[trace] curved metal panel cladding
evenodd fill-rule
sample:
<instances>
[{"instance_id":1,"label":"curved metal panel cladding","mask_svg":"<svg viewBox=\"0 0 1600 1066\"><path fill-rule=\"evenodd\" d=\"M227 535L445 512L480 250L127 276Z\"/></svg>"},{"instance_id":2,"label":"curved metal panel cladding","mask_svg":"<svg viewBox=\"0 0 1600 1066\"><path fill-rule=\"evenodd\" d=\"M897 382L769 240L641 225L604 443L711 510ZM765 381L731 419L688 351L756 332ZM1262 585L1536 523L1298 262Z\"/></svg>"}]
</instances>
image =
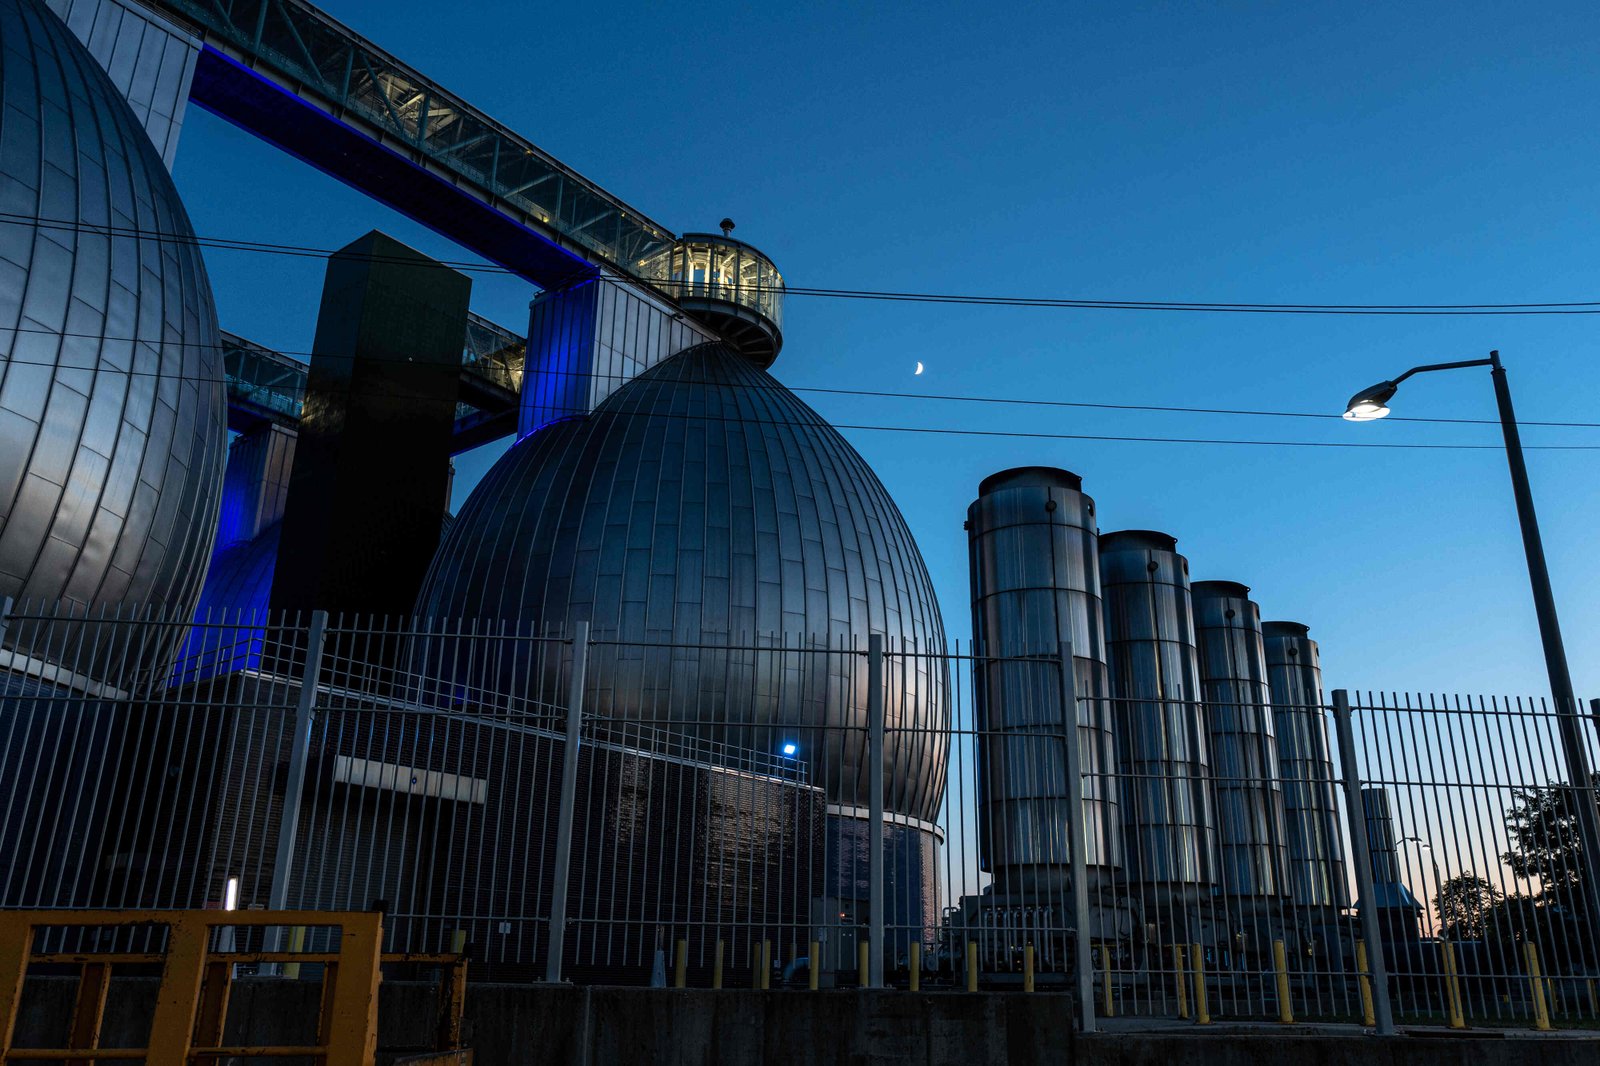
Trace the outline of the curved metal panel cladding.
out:
<instances>
[{"instance_id":1,"label":"curved metal panel cladding","mask_svg":"<svg viewBox=\"0 0 1600 1066\"><path fill-rule=\"evenodd\" d=\"M1318 644L1309 638L1307 626L1291 622L1267 622L1262 626L1284 797L1289 893L1295 904L1343 909L1349 904L1330 748L1324 710Z\"/></svg>"},{"instance_id":2,"label":"curved metal panel cladding","mask_svg":"<svg viewBox=\"0 0 1600 1066\"><path fill-rule=\"evenodd\" d=\"M1093 500L1080 491L1081 479L1065 470L1031 467L1004 471L986 478L968 512L974 650L984 657L976 665L975 696L979 734L979 802L984 814L980 831L983 866L995 874L998 892L1054 890L1066 884L1070 869L1065 750L1059 739L1063 713L1057 658L1062 640L1072 641L1079 697L1077 718L1085 792L1086 857L1096 879L1103 879L1121 864L1114 748L1106 702L1108 683ZM1043 656L1040 662L1014 661L1018 656Z\"/></svg>"},{"instance_id":3,"label":"curved metal panel cladding","mask_svg":"<svg viewBox=\"0 0 1600 1066\"><path fill-rule=\"evenodd\" d=\"M697 346L660 363L614 393L587 418L553 423L525 437L503 456L471 495L435 559L418 600L418 615L437 618L479 618L552 628L587 619L600 641L590 652L588 708L603 716L674 719L677 728L712 743L771 752L792 739L835 803L866 804L866 660L839 650L869 633L886 634L888 650L925 653L897 658L887 666L886 806L931 821L944 790L949 718L948 673L943 659L943 629L930 578L903 518L872 470L837 432L776 380L719 344ZM476 667L494 675L497 692L529 688L526 663ZM717 645L749 645L760 640L763 651L731 650Z\"/></svg>"},{"instance_id":4,"label":"curved metal panel cladding","mask_svg":"<svg viewBox=\"0 0 1600 1066\"><path fill-rule=\"evenodd\" d=\"M1202 693L1187 560L1175 551L1176 541L1165 534L1132 529L1100 536L1099 547L1119 773L1122 779L1121 810L1128 880L1154 894L1175 893L1197 896L1199 887L1212 884L1217 859L1215 820L1211 798L1209 745L1201 703Z\"/></svg>"},{"instance_id":5,"label":"curved metal panel cladding","mask_svg":"<svg viewBox=\"0 0 1600 1066\"><path fill-rule=\"evenodd\" d=\"M1284 806L1259 610L1244 585L1223 581L1203 581L1191 586L1200 655L1202 687L1206 698L1216 800L1220 861L1216 890L1231 897L1278 897L1285 894Z\"/></svg>"},{"instance_id":6,"label":"curved metal panel cladding","mask_svg":"<svg viewBox=\"0 0 1600 1066\"><path fill-rule=\"evenodd\" d=\"M215 533L226 445L223 375L214 304L192 229L164 164L132 110L88 52L58 18L33 0L0 0L0 211L36 223L0 225L0 595L88 608L136 602L186 615L194 607Z\"/></svg>"}]
</instances>

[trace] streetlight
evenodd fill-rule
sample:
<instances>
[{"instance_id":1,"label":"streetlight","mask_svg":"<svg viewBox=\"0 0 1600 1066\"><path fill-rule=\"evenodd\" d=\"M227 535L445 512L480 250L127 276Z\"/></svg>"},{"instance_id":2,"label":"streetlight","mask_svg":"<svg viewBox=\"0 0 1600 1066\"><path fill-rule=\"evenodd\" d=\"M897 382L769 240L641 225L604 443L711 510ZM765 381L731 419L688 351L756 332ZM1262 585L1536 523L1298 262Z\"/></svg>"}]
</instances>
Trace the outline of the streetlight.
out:
<instances>
[{"instance_id":1,"label":"streetlight","mask_svg":"<svg viewBox=\"0 0 1600 1066\"><path fill-rule=\"evenodd\" d=\"M1600 806L1587 796L1593 786L1582 723L1570 675L1507 379L1497 351L1490 351L1489 358L1416 366L1395 378L1367 388L1351 397L1343 417L1352 421L1370 421L1389 415L1388 404L1403 381L1419 373L1485 366L1490 366L1550 685L1556 707L1561 740L1579 833L1589 922L1600 921L1600 821Z\"/></svg>"},{"instance_id":2,"label":"streetlight","mask_svg":"<svg viewBox=\"0 0 1600 1066\"><path fill-rule=\"evenodd\" d=\"M1429 915L1429 924L1433 929L1436 936L1440 933L1442 922L1442 915L1438 914L1440 900L1442 893L1443 882L1435 851L1428 842L1417 836L1408 836L1400 839L1404 843L1413 843L1428 851L1433 872L1435 889L1433 894L1431 907L1434 913Z\"/></svg>"}]
</instances>

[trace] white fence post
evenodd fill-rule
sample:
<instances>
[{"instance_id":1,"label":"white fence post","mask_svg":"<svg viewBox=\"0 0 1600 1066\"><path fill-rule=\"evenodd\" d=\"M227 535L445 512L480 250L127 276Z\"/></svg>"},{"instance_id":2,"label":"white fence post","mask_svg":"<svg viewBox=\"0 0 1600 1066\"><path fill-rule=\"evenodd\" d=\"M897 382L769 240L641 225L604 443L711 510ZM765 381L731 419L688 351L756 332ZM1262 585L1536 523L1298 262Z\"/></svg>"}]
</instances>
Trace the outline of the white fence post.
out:
<instances>
[{"instance_id":1,"label":"white fence post","mask_svg":"<svg viewBox=\"0 0 1600 1066\"><path fill-rule=\"evenodd\" d=\"M1355 873L1359 915L1369 965L1376 1032L1381 1035L1393 1035L1395 1031L1387 977L1385 956L1377 914L1376 900L1365 814L1362 806L1360 780L1357 764L1350 705L1347 690L1339 689L1332 693L1334 715L1344 779L1345 812L1351 838L1352 860Z\"/></svg>"},{"instance_id":2,"label":"white fence post","mask_svg":"<svg viewBox=\"0 0 1600 1066\"><path fill-rule=\"evenodd\" d=\"M304 796L304 785L328 620L328 612L319 610L312 613L292 734L289 767L268 904L270 910L287 910L289 882L294 859L296 835Z\"/></svg>"},{"instance_id":3,"label":"white fence post","mask_svg":"<svg viewBox=\"0 0 1600 1066\"><path fill-rule=\"evenodd\" d=\"M875 988L883 988L885 907L883 882L885 697L884 688L884 637L880 634L870 634L868 646L868 804L869 808L868 913L869 960L868 965L868 986Z\"/></svg>"},{"instance_id":4,"label":"white fence post","mask_svg":"<svg viewBox=\"0 0 1600 1066\"><path fill-rule=\"evenodd\" d=\"M1096 1031L1093 960L1089 932L1089 902L1087 881L1086 834L1084 811L1084 789L1079 729L1078 699L1073 651L1070 641L1062 641L1059 646L1059 663L1061 679L1061 713L1066 760L1068 827L1070 838L1072 891L1075 927L1075 964L1080 1007L1080 1029L1086 1033Z\"/></svg>"},{"instance_id":5,"label":"white fence post","mask_svg":"<svg viewBox=\"0 0 1600 1066\"><path fill-rule=\"evenodd\" d=\"M566 719L566 733L555 853L552 874L553 878L545 978L546 982L555 983L562 981L569 876L583 708L589 640L589 622L575 622L572 644L573 651Z\"/></svg>"}]
</instances>

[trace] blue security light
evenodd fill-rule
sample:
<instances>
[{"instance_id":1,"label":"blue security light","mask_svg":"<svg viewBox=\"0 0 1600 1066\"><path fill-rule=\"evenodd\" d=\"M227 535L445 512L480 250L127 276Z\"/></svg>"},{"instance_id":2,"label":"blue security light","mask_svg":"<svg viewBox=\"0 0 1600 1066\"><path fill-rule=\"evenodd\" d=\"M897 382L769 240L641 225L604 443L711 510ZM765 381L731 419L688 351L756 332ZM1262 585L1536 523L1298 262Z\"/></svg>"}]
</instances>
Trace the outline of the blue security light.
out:
<instances>
[{"instance_id":1,"label":"blue security light","mask_svg":"<svg viewBox=\"0 0 1600 1066\"><path fill-rule=\"evenodd\" d=\"M783 744L781 750L782 754L786 757L794 757L797 752L797 744L791 741Z\"/></svg>"}]
</instances>

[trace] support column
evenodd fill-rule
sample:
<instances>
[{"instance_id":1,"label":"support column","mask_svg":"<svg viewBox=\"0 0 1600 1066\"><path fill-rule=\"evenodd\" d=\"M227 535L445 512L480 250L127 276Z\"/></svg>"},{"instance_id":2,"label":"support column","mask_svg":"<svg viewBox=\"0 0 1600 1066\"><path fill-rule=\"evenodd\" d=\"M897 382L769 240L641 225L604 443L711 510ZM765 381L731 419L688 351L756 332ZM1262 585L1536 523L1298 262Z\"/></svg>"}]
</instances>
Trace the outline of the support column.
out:
<instances>
[{"instance_id":1,"label":"support column","mask_svg":"<svg viewBox=\"0 0 1600 1066\"><path fill-rule=\"evenodd\" d=\"M447 503L450 457L470 288L467 277L374 230L333 255L329 263L285 511L280 553L270 601L274 610L316 610L396 616L408 615L438 544Z\"/></svg>"}]
</instances>

